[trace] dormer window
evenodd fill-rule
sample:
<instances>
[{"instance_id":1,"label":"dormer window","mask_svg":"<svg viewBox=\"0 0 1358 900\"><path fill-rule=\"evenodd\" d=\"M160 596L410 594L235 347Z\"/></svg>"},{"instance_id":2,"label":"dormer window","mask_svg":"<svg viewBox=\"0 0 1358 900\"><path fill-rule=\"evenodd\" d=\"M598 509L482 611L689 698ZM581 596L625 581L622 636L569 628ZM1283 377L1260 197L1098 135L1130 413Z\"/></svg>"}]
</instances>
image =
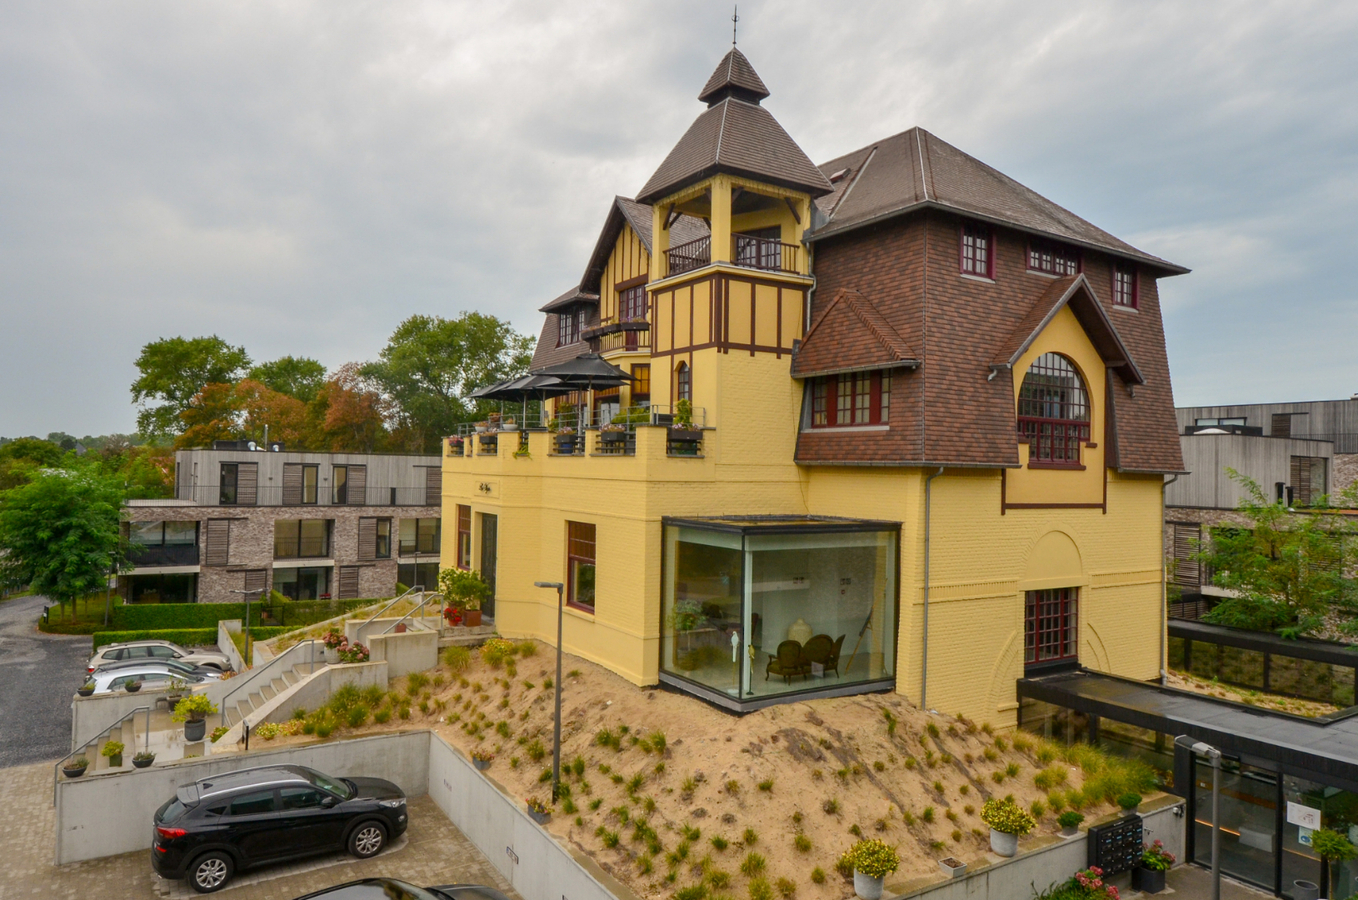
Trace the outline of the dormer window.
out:
<instances>
[{"instance_id":1,"label":"dormer window","mask_svg":"<svg viewBox=\"0 0 1358 900\"><path fill-rule=\"evenodd\" d=\"M1114 267L1113 278L1113 302L1115 306L1133 309L1137 308L1139 303L1137 269L1131 265L1118 264Z\"/></svg>"},{"instance_id":2,"label":"dormer window","mask_svg":"<svg viewBox=\"0 0 1358 900\"><path fill-rule=\"evenodd\" d=\"M639 284L626 289L619 292L619 302L620 322L635 322L646 321L647 313L647 296L645 284Z\"/></svg>"},{"instance_id":3,"label":"dormer window","mask_svg":"<svg viewBox=\"0 0 1358 900\"><path fill-rule=\"evenodd\" d=\"M816 428L886 425L889 419L891 372L858 372L815 378L810 381L811 401L811 427Z\"/></svg>"},{"instance_id":4,"label":"dormer window","mask_svg":"<svg viewBox=\"0 0 1358 900\"><path fill-rule=\"evenodd\" d=\"M579 306L574 309L564 311L558 315L558 346L564 346L578 342L586 325L586 311L583 306Z\"/></svg>"},{"instance_id":5,"label":"dormer window","mask_svg":"<svg viewBox=\"0 0 1358 900\"><path fill-rule=\"evenodd\" d=\"M1018 431L1021 439L1029 443L1029 464L1040 467L1080 467L1080 444L1090 440L1090 407L1084 382L1075 366L1065 357L1055 353L1047 353L1038 357L1025 375L1020 390L1018 406Z\"/></svg>"},{"instance_id":6,"label":"dormer window","mask_svg":"<svg viewBox=\"0 0 1358 900\"><path fill-rule=\"evenodd\" d=\"M962 274L986 278L993 278L993 232L988 226L972 222L964 222L961 229L960 246L960 270Z\"/></svg>"},{"instance_id":7,"label":"dormer window","mask_svg":"<svg viewBox=\"0 0 1358 900\"><path fill-rule=\"evenodd\" d=\"M1081 255L1079 251L1063 245L1046 241L1034 240L1029 242L1028 253L1028 270L1058 276L1075 275L1081 271Z\"/></svg>"}]
</instances>

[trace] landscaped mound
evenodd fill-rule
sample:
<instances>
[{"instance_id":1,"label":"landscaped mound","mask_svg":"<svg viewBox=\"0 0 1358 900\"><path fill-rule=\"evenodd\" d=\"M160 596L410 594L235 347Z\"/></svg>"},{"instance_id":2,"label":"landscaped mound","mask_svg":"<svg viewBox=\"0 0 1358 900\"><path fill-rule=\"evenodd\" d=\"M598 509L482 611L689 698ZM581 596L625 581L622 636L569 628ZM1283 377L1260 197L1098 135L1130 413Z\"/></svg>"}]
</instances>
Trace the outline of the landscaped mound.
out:
<instances>
[{"instance_id":1,"label":"landscaped mound","mask_svg":"<svg viewBox=\"0 0 1358 900\"><path fill-rule=\"evenodd\" d=\"M879 838L896 849L902 859L891 883L939 876L936 860L950 856L977 864L986 857L989 834L979 815L986 799L1010 796L1038 820L1037 835L1057 832L1056 813L1073 807L1093 815L1108 810L1120 793L1153 791L1154 776L1146 766L1110 757L1082 744L1068 749L1024 734L998 735L986 724L921 712L897 695L876 695L797 702L734 718L686 695L637 688L598 666L567 656L563 701L562 796L547 827L563 841L575 845L641 896L649 898L793 897L816 900L853 896L852 883L836 867L843 853L861 837ZM554 650L532 642L493 641L480 652L451 647L438 670L410 676L387 694L347 692L329 710L308 715L277 738L289 742L288 730L356 735L412 725L431 727L467 754L493 755L489 774L517 797L550 798Z\"/></svg>"}]
</instances>

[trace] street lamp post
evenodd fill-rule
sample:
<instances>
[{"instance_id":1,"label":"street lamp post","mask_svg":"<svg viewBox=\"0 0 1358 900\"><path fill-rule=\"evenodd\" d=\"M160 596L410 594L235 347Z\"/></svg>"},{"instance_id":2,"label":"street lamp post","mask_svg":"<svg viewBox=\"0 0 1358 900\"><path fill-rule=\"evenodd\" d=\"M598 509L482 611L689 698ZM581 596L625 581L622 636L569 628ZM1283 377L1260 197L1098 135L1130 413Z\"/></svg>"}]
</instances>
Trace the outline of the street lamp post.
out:
<instances>
[{"instance_id":1,"label":"street lamp post","mask_svg":"<svg viewBox=\"0 0 1358 900\"><path fill-rule=\"evenodd\" d=\"M1220 824L1219 807L1221 764L1222 754L1218 748L1201 741L1195 742L1186 734L1175 737L1175 745L1186 749L1197 757L1208 759L1213 770L1212 785L1212 827L1211 850L1212 872L1212 900L1220 900L1221 873L1220 868Z\"/></svg>"},{"instance_id":2,"label":"street lamp post","mask_svg":"<svg viewBox=\"0 0 1358 900\"><path fill-rule=\"evenodd\" d=\"M255 594L262 594L265 589L260 587L259 589L239 590L231 590L230 593L244 595L245 597L246 609L244 626L245 640L245 663L248 668L252 663L252 646L250 638L250 595Z\"/></svg>"},{"instance_id":3,"label":"street lamp post","mask_svg":"<svg viewBox=\"0 0 1358 900\"><path fill-rule=\"evenodd\" d=\"M553 749L553 784L552 791L553 803L559 798L560 776L562 669L563 651L564 583L539 581L534 584L540 588L555 589L558 595L558 623L555 690L554 740Z\"/></svg>"}]
</instances>

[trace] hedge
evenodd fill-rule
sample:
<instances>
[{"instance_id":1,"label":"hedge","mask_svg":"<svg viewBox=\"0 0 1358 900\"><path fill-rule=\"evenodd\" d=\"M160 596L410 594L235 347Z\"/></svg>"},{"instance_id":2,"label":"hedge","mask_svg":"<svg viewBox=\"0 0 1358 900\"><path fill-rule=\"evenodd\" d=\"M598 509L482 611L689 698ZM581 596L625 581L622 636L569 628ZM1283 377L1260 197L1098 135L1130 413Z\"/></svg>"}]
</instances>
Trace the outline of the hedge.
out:
<instances>
[{"instance_id":1,"label":"hedge","mask_svg":"<svg viewBox=\"0 0 1358 900\"><path fill-rule=\"evenodd\" d=\"M163 603L159 604L127 604L114 609L111 628L120 631L211 628L215 630L218 620L245 619L246 607L244 603ZM276 604L250 603L250 615L252 628L263 624L263 616L267 614L273 622L295 628L325 620L379 601L370 598L351 600L301 601Z\"/></svg>"},{"instance_id":2,"label":"hedge","mask_svg":"<svg viewBox=\"0 0 1358 900\"><path fill-rule=\"evenodd\" d=\"M93 635L93 650L96 651L102 646L113 643L146 640L161 640L173 642L182 646L215 645L217 638L217 627L208 628L153 629L141 630L109 631L100 632ZM293 629L285 627L251 627L251 637L257 640L265 640Z\"/></svg>"}]
</instances>

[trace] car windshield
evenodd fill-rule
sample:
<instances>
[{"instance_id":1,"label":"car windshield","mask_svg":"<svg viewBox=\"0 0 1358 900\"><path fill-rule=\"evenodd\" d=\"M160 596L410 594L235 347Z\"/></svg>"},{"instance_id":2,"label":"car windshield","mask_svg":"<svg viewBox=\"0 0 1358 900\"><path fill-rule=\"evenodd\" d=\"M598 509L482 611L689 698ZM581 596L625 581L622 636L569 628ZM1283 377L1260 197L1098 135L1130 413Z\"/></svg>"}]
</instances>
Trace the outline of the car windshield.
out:
<instances>
[{"instance_id":1,"label":"car windshield","mask_svg":"<svg viewBox=\"0 0 1358 900\"><path fill-rule=\"evenodd\" d=\"M345 800L350 799L355 793L353 788L345 781L331 778L314 770L305 769L311 783Z\"/></svg>"},{"instance_id":2,"label":"car windshield","mask_svg":"<svg viewBox=\"0 0 1358 900\"><path fill-rule=\"evenodd\" d=\"M176 798L169 801L160 808L155 815L155 822L160 824L171 823L178 819L187 811L188 807Z\"/></svg>"}]
</instances>

